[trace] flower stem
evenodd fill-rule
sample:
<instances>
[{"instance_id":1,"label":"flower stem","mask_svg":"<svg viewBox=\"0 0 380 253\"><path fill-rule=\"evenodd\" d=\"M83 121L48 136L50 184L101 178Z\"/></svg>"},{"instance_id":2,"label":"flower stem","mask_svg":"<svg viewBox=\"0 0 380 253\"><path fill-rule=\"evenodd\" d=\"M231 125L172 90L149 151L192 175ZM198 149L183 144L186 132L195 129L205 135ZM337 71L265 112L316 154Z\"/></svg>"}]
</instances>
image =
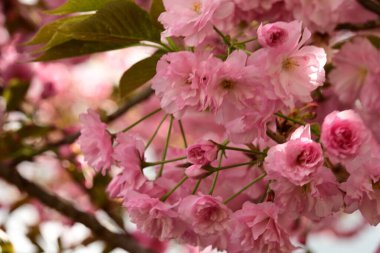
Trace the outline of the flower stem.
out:
<instances>
[{"instance_id":1,"label":"flower stem","mask_svg":"<svg viewBox=\"0 0 380 253\"><path fill-rule=\"evenodd\" d=\"M282 113L277 112L277 113L274 114L279 117L287 120L297 124L302 125L304 126L306 123L297 119L292 118L282 114Z\"/></svg>"},{"instance_id":2,"label":"flower stem","mask_svg":"<svg viewBox=\"0 0 380 253\"><path fill-rule=\"evenodd\" d=\"M189 178L186 176L184 176L176 186L174 187L159 199L163 202L165 202L181 185Z\"/></svg>"},{"instance_id":3,"label":"flower stem","mask_svg":"<svg viewBox=\"0 0 380 253\"><path fill-rule=\"evenodd\" d=\"M240 45L245 44L249 42L257 40L257 37L252 37L252 38L242 41L234 43L234 45Z\"/></svg>"},{"instance_id":4,"label":"flower stem","mask_svg":"<svg viewBox=\"0 0 380 253\"><path fill-rule=\"evenodd\" d=\"M187 158L187 156L182 156L184 157L180 157L168 160L155 162L145 162L143 167L147 167L152 166L165 164L174 162L182 160Z\"/></svg>"},{"instance_id":5,"label":"flower stem","mask_svg":"<svg viewBox=\"0 0 380 253\"><path fill-rule=\"evenodd\" d=\"M236 164L231 165L222 167L215 168L214 172L218 172L219 171L228 169L233 168L234 168L247 165L252 165L255 163L251 161L249 162L248 162Z\"/></svg>"},{"instance_id":6,"label":"flower stem","mask_svg":"<svg viewBox=\"0 0 380 253\"><path fill-rule=\"evenodd\" d=\"M196 184L192 192L192 195L194 195L197 191L199 187L202 180L203 179L198 179Z\"/></svg>"},{"instance_id":7,"label":"flower stem","mask_svg":"<svg viewBox=\"0 0 380 253\"><path fill-rule=\"evenodd\" d=\"M265 154L267 153L258 151L247 149L236 147L229 146L213 142L221 149L226 150L231 150L244 152L249 153L264 155L267 155Z\"/></svg>"},{"instance_id":8,"label":"flower stem","mask_svg":"<svg viewBox=\"0 0 380 253\"><path fill-rule=\"evenodd\" d=\"M137 121L126 128L121 132L126 132L134 127L143 121L147 119L152 116L161 111L161 108L159 108L146 115Z\"/></svg>"},{"instance_id":9,"label":"flower stem","mask_svg":"<svg viewBox=\"0 0 380 253\"><path fill-rule=\"evenodd\" d=\"M214 176L211 187L209 191L209 194L212 195L215 189L217 180L219 175L219 170L217 170L221 168L221 167L223 156L223 152L224 151L220 152L220 155L218 163L218 167Z\"/></svg>"},{"instance_id":10,"label":"flower stem","mask_svg":"<svg viewBox=\"0 0 380 253\"><path fill-rule=\"evenodd\" d=\"M174 119L173 115L171 115L170 122L167 135L163 152L162 157L162 161L165 161L168 148L171 134ZM158 177L161 177L163 172L164 167L164 163L162 163L158 174Z\"/></svg>"},{"instance_id":11,"label":"flower stem","mask_svg":"<svg viewBox=\"0 0 380 253\"><path fill-rule=\"evenodd\" d=\"M242 193L258 182L262 180L266 175L266 173L263 173L263 174L259 176L245 186L240 190L226 199L224 202L224 204L226 204L233 200L235 198Z\"/></svg>"},{"instance_id":12,"label":"flower stem","mask_svg":"<svg viewBox=\"0 0 380 253\"><path fill-rule=\"evenodd\" d=\"M158 133L158 132L160 129L162 125L168 116L168 114L166 114L161 121L157 127L154 133L150 139L149 140L145 147L145 150L147 150L150 145L151 144Z\"/></svg>"},{"instance_id":13,"label":"flower stem","mask_svg":"<svg viewBox=\"0 0 380 253\"><path fill-rule=\"evenodd\" d=\"M178 120L179 125L180 129L184 144L185 148L189 147L188 146L188 145L184 129L183 125L181 120Z\"/></svg>"}]
</instances>

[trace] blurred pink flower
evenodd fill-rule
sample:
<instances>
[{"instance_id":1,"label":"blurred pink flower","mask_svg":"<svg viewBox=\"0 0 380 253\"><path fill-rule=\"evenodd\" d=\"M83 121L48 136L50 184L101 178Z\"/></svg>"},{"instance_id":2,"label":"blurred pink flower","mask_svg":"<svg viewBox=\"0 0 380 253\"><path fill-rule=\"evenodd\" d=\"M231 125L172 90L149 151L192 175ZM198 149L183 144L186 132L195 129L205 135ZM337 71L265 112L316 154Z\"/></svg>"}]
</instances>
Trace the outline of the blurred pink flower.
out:
<instances>
[{"instance_id":1,"label":"blurred pink flower","mask_svg":"<svg viewBox=\"0 0 380 253\"><path fill-rule=\"evenodd\" d=\"M113 161L112 156L113 151L111 137L107 130L107 125L101 122L98 114L94 111L89 109L86 113L80 115L80 120L82 125L81 132L78 142L85 157L85 161L92 167L99 172L105 174L107 170L109 170L111 166Z\"/></svg>"},{"instance_id":2,"label":"blurred pink flower","mask_svg":"<svg viewBox=\"0 0 380 253\"><path fill-rule=\"evenodd\" d=\"M221 198L217 198L212 196L206 195L194 196L196 195L191 195L184 198L180 203L178 210L178 212L181 218L191 225L191 227L197 234L202 235L214 234L225 230L228 226L231 211L221 202Z\"/></svg>"}]
</instances>

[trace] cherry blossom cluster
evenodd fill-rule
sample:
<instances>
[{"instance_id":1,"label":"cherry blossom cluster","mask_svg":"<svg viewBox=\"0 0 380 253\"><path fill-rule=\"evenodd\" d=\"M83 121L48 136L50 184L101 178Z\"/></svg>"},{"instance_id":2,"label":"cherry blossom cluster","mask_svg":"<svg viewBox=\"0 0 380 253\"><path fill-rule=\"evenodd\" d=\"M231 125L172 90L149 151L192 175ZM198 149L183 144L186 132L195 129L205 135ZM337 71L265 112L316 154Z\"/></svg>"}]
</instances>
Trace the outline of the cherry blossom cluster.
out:
<instances>
[{"instance_id":1,"label":"cherry blossom cluster","mask_svg":"<svg viewBox=\"0 0 380 253\"><path fill-rule=\"evenodd\" d=\"M126 209L132 222L146 235L165 241L173 239L180 243L205 248L209 246L232 253L259 252L291 252L303 243L299 239L308 223L322 223L342 213L350 213L359 210L367 222L373 225L380 223L380 147L378 141L380 133L376 127L376 120L380 119L379 51L366 36L358 35L338 35L333 30L339 22L362 22L374 19L373 14L362 8L354 1L316 1L274 0L264 1L194 0L186 1L164 0L165 10L159 18L165 29L161 37L174 49L164 54L157 63L156 74L150 82L155 93L154 104L160 107L121 131L112 132L92 109L81 116L82 129L79 143L89 165L99 172L113 176L106 190L111 197L119 200ZM158 116L139 130L133 131L138 124ZM323 32L334 38L328 43L323 42ZM355 11L363 13L352 20L351 14ZM152 121L158 127L149 127ZM177 145L182 138L184 146ZM167 132L160 129L165 124ZM152 142L161 136L157 144Z\"/></svg>"}]
</instances>

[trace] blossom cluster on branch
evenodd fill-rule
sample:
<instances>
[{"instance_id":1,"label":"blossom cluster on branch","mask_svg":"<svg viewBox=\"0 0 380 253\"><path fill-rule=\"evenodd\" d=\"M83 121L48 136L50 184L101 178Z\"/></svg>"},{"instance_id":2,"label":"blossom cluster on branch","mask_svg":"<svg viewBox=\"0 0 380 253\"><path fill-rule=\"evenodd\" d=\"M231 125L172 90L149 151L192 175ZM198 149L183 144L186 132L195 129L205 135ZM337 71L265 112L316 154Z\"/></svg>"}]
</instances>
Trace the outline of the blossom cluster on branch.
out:
<instances>
[{"instance_id":1,"label":"blossom cluster on branch","mask_svg":"<svg viewBox=\"0 0 380 253\"><path fill-rule=\"evenodd\" d=\"M141 232L161 240L175 239L179 242L204 248L210 245L215 248L232 252L290 252L297 247L290 240L301 233L302 228L295 228L295 223L322 222L342 212L351 213L359 209L367 222L374 225L380 223L379 195L378 186L380 171L378 167L379 147L376 130L369 123L375 118L367 113L377 111L379 91L377 80L379 64L378 50L365 36L351 35L336 52L326 43L317 43L317 37L328 31L338 39L344 35L333 34L331 29L339 22L345 21L350 10L338 1L306 4L296 1L245 1L211 0L172 1L165 0L165 11L157 18L164 26L163 38L169 42L170 52L165 53L157 63L157 71L151 82L163 112L171 118L166 135L154 152L162 154L160 162L149 162L146 150L157 132L152 128L152 138L144 141L137 133L127 133L135 124L118 133L111 134L92 110L82 116L82 134L79 140L87 162L97 171L114 170L109 164L115 165L118 171L107 188L110 196L121 200L131 219ZM192 128L184 128L182 122L195 115L202 115L210 119L217 129L213 138L207 137L213 129L207 129L187 147L187 136L192 136ZM174 121L179 123L185 148L174 148L170 146ZM294 21L280 21L292 13L275 9L278 5L291 6L295 18L303 17ZM322 106L326 90L334 92L334 105ZM333 66L326 80L327 59ZM156 110L139 120L137 124L160 111ZM251 20L264 21L255 27ZM350 8L358 4L350 1ZM330 13L327 17L317 12ZM362 13L367 11L356 6ZM374 17L367 13L368 20ZM149 179L147 169L152 173ZM246 18L241 12L249 14ZM308 25L314 33L314 39Z\"/></svg>"},{"instance_id":2,"label":"blossom cluster on branch","mask_svg":"<svg viewBox=\"0 0 380 253\"><path fill-rule=\"evenodd\" d=\"M300 248L308 251L307 236L315 232L326 230L339 234L337 223L342 214L361 213L366 224L377 225L380 221L380 132L376 124L380 119L380 35L380 5L371 0L304 1L300 0L114 0L94 1L90 0L40 1L53 9L48 12L59 17L37 15L44 24L32 39L27 32L12 31L34 25L34 16L11 8L26 8L16 0L11 4L0 4L0 139L0 177L28 194L25 204L31 196L41 201L32 204L40 210L41 220L55 220L54 216L45 212L40 203L54 208L68 217L89 227L94 235L108 243L109 251L116 247L144 252L145 247L157 253L165 252L169 241L174 240L189 252L196 253L217 250L233 253L287 253ZM29 177L24 167L26 160L35 165L49 163L55 174L53 180ZM109 232L94 216L99 210L105 213L118 233ZM37 180L66 199L75 199L75 204L61 203L62 199L33 184L29 179ZM85 55L133 46L144 46L144 56L133 57L134 51L126 49L89 56ZM32 56L38 61L55 60L75 56L81 57L58 62L21 63ZM138 230L125 229L125 213ZM118 90L112 84L122 75ZM29 51L20 46L28 38ZM132 243L130 233L141 245ZM11 211L13 205L0 204ZM61 219L67 225L72 221ZM123 235L128 241L121 242Z\"/></svg>"}]
</instances>

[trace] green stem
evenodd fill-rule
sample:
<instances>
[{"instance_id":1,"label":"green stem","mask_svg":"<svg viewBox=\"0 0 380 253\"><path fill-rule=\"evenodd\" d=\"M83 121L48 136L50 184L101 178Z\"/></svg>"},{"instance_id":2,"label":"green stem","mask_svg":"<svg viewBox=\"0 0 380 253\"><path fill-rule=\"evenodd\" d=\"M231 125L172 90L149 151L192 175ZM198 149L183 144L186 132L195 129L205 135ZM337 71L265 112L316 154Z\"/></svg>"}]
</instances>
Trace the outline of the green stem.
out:
<instances>
[{"instance_id":1,"label":"green stem","mask_svg":"<svg viewBox=\"0 0 380 253\"><path fill-rule=\"evenodd\" d=\"M160 165L174 162L182 160L187 158L187 156L182 156L184 157L180 157L168 160L155 162L145 162L143 166L144 168L147 167L158 165Z\"/></svg>"},{"instance_id":2,"label":"green stem","mask_svg":"<svg viewBox=\"0 0 380 253\"><path fill-rule=\"evenodd\" d=\"M227 198L224 202L224 204L226 204L233 200L235 198L242 193L258 182L262 180L266 175L266 173L263 173L263 174L259 176L245 186L240 190L231 196Z\"/></svg>"},{"instance_id":3,"label":"green stem","mask_svg":"<svg viewBox=\"0 0 380 253\"><path fill-rule=\"evenodd\" d=\"M166 38L168 42L170 47L175 51L179 51L178 47L177 46L171 37L168 37Z\"/></svg>"},{"instance_id":4,"label":"green stem","mask_svg":"<svg viewBox=\"0 0 380 253\"><path fill-rule=\"evenodd\" d=\"M266 153L264 152L256 151L248 149L241 148L228 146L221 144L217 144L216 142L216 145L222 149L227 150L231 150L244 152L249 153L264 155L266 155Z\"/></svg>"},{"instance_id":5,"label":"green stem","mask_svg":"<svg viewBox=\"0 0 380 253\"><path fill-rule=\"evenodd\" d=\"M155 48L166 51L167 52L171 52L172 50L163 44L158 45L156 44L146 44L141 42L136 45L140 46L149 47Z\"/></svg>"},{"instance_id":6,"label":"green stem","mask_svg":"<svg viewBox=\"0 0 380 253\"><path fill-rule=\"evenodd\" d=\"M249 39L239 42L233 43L236 45L240 45L245 44L249 42L257 40L257 37L252 37L254 38Z\"/></svg>"},{"instance_id":7,"label":"green stem","mask_svg":"<svg viewBox=\"0 0 380 253\"><path fill-rule=\"evenodd\" d=\"M188 145L184 129L183 125L181 120L178 120L179 125L180 129L184 144L185 148L189 147L188 146Z\"/></svg>"},{"instance_id":8,"label":"green stem","mask_svg":"<svg viewBox=\"0 0 380 253\"><path fill-rule=\"evenodd\" d=\"M229 40L218 28L214 26L213 28L216 32L223 40L226 45L230 48L231 46L231 44Z\"/></svg>"},{"instance_id":9,"label":"green stem","mask_svg":"<svg viewBox=\"0 0 380 253\"><path fill-rule=\"evenodd\" d=\"M163 203L164 202L179 188L188 178L187 176L184 176L177 185L170 190L170 191L163 195L160 199Z\"/></svg>"},{"instance_id":10,"label":"green stem","mask_svg":"<svg viewBox=\"0 0 380 253\"><path fill-rule=\"evenodd\" d=\"M249 162L242 163L230 165L229 166L219 167L214 170L214 172L218 172L219 171L228 169L233 168L234 168L247 165L252 165L255 163L251 161Z\"/></svg>"},{"instance_id":11,"label":"green stem","mask_svg":"<svg viewBox=\"0 0 380 253\"><path fill-rule=\"evenodd\" d=\"M217 181L219 175L219 171L218 169L221 168L222 161L223 157L223 152L224 151L220 152L220 155L218 163L218 167L215 174L213 179L211 187L209 191L209 194L212 195L215 189Z\"/></svg>"},{"instance_id":12,"label":"green stem","mask_svg":"<svg viewBox=\"0 0 380 253\"><path fill-rule=\"evenodd\" d=\"M137 121L126 128L121 132L125 132L131 129L143 121L152 116L161 111L161 108L159 108L146 115Z\"/></svg>"},{"instance_id":13,"label":"green stem","mask_svg":"<svg viewBox=\"0 0 380 253\"><path fill-rule=\"evenodd\" d=\"M202 180L203 179L198 179L196 184L192 192L192 195L194 195L197 191L199 187Z\"/></svg>"},{"instance_id":14,"label":"green stem","mask_svg":"<svg viewBox=\"0 0 380 253\"><path fill-rule=\"evenodd\" d=\"M158 133L158 132L160 129L162 125L168 116L168 114L166 114L161 121L155 131L151 138L149 140L145 147L145 150L149 149L148 148L151 144Z\"/></svg>"},{"instance_id":15,"label":"green stem","mask_svg":"<svg viewBox=\"0 0 380 253\"><path fill-rule=\"evenodd\" d=\"M302 121L292 118L282 114L282 113L277 112L276 114L275 112L275 115L282 118L297 124L305 126L303 125L306 125L306 123Z\"/></svg>"},{"instance_id":16,"label":"green stem","mask_svg":"<svg viewBox=\"0 0 380 253\"><path fill-rule=\"evenodd\" d=\"M267 129L266 133L268 137L269 137L277 143L280 144L285 143L286 141L284 137L274 132L269 129Z\"/></svg>"},{"instance_id":17,"label":"green stem","mask_svg":"<svg viewBox=\"0 0 380 253\"><path fill-rule=\"evenodd\" d=\"M165 161L168 148L171 134L174 119L173 115L171 115L170 122L166 139L161 161ZM164 167L164 163L162 163L158 175L158 177L161 177L163 172Z\"/></svg>"}]
</instances>

